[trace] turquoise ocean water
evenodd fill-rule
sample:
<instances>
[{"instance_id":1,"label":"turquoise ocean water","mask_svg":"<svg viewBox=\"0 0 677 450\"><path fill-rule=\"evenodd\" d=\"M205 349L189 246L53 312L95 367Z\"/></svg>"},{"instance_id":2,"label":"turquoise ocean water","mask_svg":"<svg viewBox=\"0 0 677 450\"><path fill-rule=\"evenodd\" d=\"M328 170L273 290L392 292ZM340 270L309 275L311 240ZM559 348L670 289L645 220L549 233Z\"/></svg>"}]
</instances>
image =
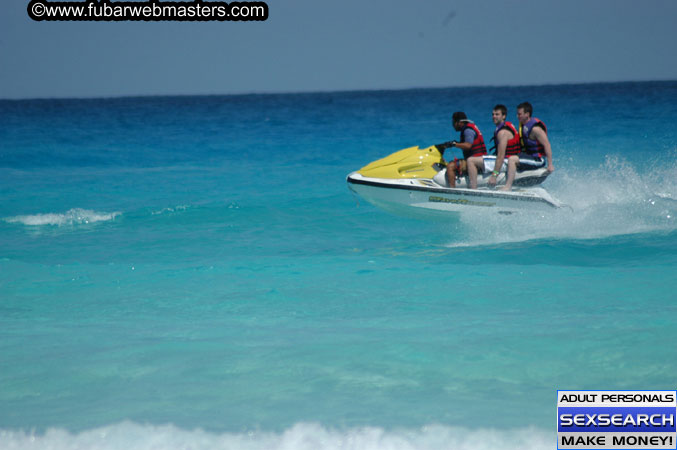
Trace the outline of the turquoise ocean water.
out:
<instances>
[{"instance_id":1,"label":"turquoise ocean water","mask_svg":"<svg viewBox=\"0 0 677 450\"><path fill-rule=\"evenodd\" d=\"M503 88L477 88L304 94L59 100L0 101L0 448L228 448L271 449L556 448L556 389L675 389L677 377L677 131L677 81ZM345 182L346 174L401 148L442 142L457 137L450 125L451 112L462 109L490 136L492 106L504 102L515 122L515 104L528 99L548 126L557 170L542 186L572 208L547 214L502 216L476 212L434 220L392 216L353 196Z\"/></svg>"}]
</instances>

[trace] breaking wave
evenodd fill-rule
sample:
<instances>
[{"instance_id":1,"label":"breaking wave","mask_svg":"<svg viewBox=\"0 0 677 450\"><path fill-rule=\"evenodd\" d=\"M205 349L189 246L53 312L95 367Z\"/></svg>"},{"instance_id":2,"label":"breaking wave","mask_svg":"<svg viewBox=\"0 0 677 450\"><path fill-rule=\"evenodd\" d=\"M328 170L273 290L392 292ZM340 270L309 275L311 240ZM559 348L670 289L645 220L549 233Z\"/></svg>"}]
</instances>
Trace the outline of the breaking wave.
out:
<instances>
[{"instance_id":1,"label":"breaking wave","mask_svg":"<svg viewBox=\"0 0 677 450\"><path fill-rule=\"evenodd\" d=\"M98 212L79 208L75 208L62 213L51 213L15 216L2 219L9 223L16 223L31 226L61 226L87 224L114 220L118 216L122 214L118 212L109 213L105 212Z\"/></svg>"},{"instance_id":2,"label":"breaking wave","mask_svg":"<svg viewBox=\"0 0 677 450\"><path fill-rule=\"evenodd\" d=\"M238 433L216 433L199 430L186 431L173 425L142 425L130 422L124 423L73 433L60 429L50 429L42 434L30 433L22 431L0 431L0 448L19 448L27 450L48 448L56 450L92 448L103 450L179 449L210 450L216 449L273 450L328 450L333 449L368 450L481 450L485 449L500 450L539 450L551 449L555 444L554 433L532 428L513 430L491 430L487 429L471 430L440 425L432 425L413 430L398 430L390 431L374 427L355 428L341 431L310 423L300 423L280 433L257 431Z\"/></svg>"}]
</instances>

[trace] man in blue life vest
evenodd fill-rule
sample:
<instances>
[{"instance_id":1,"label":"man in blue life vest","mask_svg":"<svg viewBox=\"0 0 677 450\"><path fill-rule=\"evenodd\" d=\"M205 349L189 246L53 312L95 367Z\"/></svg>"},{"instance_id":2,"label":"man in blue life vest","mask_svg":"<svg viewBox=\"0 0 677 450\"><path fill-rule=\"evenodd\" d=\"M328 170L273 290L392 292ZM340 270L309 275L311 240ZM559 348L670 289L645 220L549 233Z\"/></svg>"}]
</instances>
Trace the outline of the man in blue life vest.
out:
<instances>
[{"instance_id":1,"label":"man in blue life vest","mask_svg":"<svg viewBox=\"0 0 677 450\"><path fill-rule=\"evenodd\" d=\"M459 111L453 113L452 118L453 128L461 133L459 142L453 141L448 145L451 147L457 147L463 151L464 159L458 162L455 160L448 163L447 168L447 177L450 187L455 188L456 180L457 171L459 175L467 172L469 179L469 186L472 190L477 188L477 175L479 170L483 170L484 165L483 156L487 154L483 137L480 131L474 123L468 119L464 112Z\"/></svg>"},{"instance_id":2,"label":"man in blue life vest","mask_svg":"<svg viewBox=\"0 0 677 450\"><path fill-rule=\"evenodd\" d=\"M518 157L518 162L513 169L509 162L508 172L508 176L510 176L511 171L535 169L537 168L546 167L546 162L544 156L547 160L547 169L551 174L554 170L551 146L547 134L547 129L544 123L540 120L536 118L532 118L533 108L530 103L525 102L517 105L517 115L520 125L520 133L522 144L522 150Z\"/></svg>"},{"instance_id":3,"label":"man in blue life vest","mask_svg":"<svg viewBox=\"0 0 677 450\"><path fill-rule=\"evenodd\" d=\"M501 190L510 190L515 177L517 164L519 160L518 155L521 150L521 146L519 133L511 122L506 121L507 115L507 106L499 104L492 109L492 119L496 127L494 131L494 139L496 147L496 156L495 161L487 158L484 163L484 169L492 171L488 183L491 186L495 186L500 172L508 172L505 185ZM510 166L513 170L507 170Z\"/></svg>"}]
</instances>

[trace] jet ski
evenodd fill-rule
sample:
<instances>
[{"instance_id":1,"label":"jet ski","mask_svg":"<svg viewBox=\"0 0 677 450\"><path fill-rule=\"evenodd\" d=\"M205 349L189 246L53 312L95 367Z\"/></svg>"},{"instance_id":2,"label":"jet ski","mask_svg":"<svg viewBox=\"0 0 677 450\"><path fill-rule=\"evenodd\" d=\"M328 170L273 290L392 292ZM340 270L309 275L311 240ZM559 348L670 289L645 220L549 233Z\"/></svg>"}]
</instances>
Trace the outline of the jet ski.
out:
<instances>
[{"instance_id":1,"label":"jet ski","mask_svg":"<svg viewBox=\"0 0 677 450\"><path fill-rule=\"evenodd\" d=\"M537 186L543 182L550 173L544 168L526 170L517 172L512 191L501 191L489 186L490 173L478 174L478 189L468 189L469 181L467 176L456 177L456 188L449 187L446 176L446 165L441 152L437 146L422 148L414 146L399 151L371 163L357 171L350 173L347 177L348 186L354 192L377 207L396 213L405 213L413 207L425 210L462 212L472 209L494 210L503 215L525 210L546 211L560 208L564 205L554 198L545 190ZM501 172L497 178L497 186L504 185L506 173Z\"/></svg>"}]
</instances>

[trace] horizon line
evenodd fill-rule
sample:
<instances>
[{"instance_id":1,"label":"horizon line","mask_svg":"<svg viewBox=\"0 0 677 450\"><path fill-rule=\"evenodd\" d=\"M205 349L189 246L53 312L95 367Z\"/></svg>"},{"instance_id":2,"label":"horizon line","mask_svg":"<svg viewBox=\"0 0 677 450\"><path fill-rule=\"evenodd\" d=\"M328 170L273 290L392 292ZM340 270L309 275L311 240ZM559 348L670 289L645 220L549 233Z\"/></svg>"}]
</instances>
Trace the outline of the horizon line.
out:
<instances>
[{"instance_id":1,"label":"horizon line","mask_svg":"<svg viewBox=\"0 0 677 450\"><path fill-rule=\"evenodd\" d=\"M492 84L445 86L410 87L372 88L339 89L327 90L251 91L227 93L201 93L149 94L132 94L89 96L64 96L46 97L42 96L30 97L18 97L14 98L2 97L0 101L33 101L56 100L108 100L136 98L159 98L182 97L226 97L280 95L306 95L360 93L379 92L398 92L424 90L468 89L479 88L522 88L568 86L628 84L649 83L664 83L677 82L677 79L645 79L643 80L601 81L569 82L551 82L536 84L508 84L504 85Z\"/></svg>"}]
</instances>

